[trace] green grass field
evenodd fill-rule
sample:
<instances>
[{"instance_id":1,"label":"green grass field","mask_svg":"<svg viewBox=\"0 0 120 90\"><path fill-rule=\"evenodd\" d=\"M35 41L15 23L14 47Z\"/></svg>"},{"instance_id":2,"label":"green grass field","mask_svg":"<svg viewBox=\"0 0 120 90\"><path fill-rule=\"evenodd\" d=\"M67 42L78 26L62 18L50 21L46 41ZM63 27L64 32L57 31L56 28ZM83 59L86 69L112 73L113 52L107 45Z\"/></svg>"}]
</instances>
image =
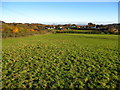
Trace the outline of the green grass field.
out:
<instances>
[{"instance_id":1,"label":"green grass field","mask_svg":"<svg viewBox=\"0 0 120 90\"><path fill-rule=\"evenodd\" d=\"M46 35L38 35L25 37L11 38L3 39L2 42L2 58L3 56L2 63L3 61L2 67L3 71L2 75L3 84L3 88L57 88L120 88L120 61L118 58L119 53L118 50L118 37L117 35L113 35L83 34L48 34Z\"/></svg>"}]
</instances>

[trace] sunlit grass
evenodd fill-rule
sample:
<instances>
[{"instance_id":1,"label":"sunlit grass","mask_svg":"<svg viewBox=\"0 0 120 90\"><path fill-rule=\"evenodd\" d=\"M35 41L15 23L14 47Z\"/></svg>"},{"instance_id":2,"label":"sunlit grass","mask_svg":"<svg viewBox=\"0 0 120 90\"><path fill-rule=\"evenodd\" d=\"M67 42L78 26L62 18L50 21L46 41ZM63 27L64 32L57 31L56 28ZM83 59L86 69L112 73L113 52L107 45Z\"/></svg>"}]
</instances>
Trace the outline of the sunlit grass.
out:
<instances>
[{"instance_id":1,"label":"sunlit grass","mask_svg":"<svg viewBox=\"0 0 120 90\"><path fill-rule=\"evenodd\" d=\"M94 88L92 87L103 88L114 88L119 87L120 75L119 71L120 69L120 61L118 58L119 53L118 50L118 36L116 35L98 35L96 34L92 35L86 34L50 34L48 35L40 35L25 37L15 38L3 39L3 44L2 42L3 48L3 87L20 88L32 87L41 88L50 88L48 87L55 88L59 87L62 88L76 88L74 87L80 88L87 87Z\"/></svg>"}]
</instances>

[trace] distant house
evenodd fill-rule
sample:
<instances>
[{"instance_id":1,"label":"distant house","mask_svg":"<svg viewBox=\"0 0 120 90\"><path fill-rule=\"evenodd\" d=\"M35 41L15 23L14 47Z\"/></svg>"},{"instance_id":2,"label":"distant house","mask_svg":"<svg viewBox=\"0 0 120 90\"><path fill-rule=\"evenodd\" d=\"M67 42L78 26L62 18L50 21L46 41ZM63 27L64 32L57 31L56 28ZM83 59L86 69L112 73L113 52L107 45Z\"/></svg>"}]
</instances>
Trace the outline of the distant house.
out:
<instances>
[{"instance_id":1,"label":"distant house","mask_svg":"<svg viewBox=\"0 0 120 90\"><path fill-rule=\"evenodd\" d=\"M94 28L95 30L96 26L90 28Z\"/></svg>"},{"instance_id":2,"label":"distant house","mask_svg":"<svg viewBox=\"0 0 120 90\"><path fill-rule=\"evenodd\" d=\"M45 29L55 29L55 27L45 27Z\"/></svg>"},{"instance_id":3,"label":"distant house","mask_svg":"<svg viewBox=\"0 0 120 90\"><path fill-rule=\"evenodd\" d=\"M56 27L56 29L61 30L64 28L61 26L58 27Z\"/></svg>"},{"instance_id":4,"label":"distant house","mask_svg":"<svg viewBox=\"0 0 120 90\"><path fill-rule=\"evenodd\" d=\"M70 29L70 27L66 27L66 29Z\"/></svg>"}]
</instances>

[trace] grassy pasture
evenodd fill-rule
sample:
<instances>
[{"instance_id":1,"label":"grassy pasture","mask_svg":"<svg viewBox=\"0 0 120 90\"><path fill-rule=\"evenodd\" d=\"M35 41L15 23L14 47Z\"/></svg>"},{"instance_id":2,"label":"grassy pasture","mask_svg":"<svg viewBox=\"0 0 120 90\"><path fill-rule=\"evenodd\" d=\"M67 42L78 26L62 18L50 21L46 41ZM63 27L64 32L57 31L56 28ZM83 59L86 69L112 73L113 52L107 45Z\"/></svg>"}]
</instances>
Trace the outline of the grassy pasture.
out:
<instances>
[{"instance_id":1,"label":"grassy pasture","mask_svg":"<svg viewBox=\"0 0 120 90\"><path fill-rule=\"evenodd\" d=\"M53 34L39 35L24 37L3 39L2 42L2 67L3 71L2 75L3 84L3 88L89 88L116 88L120 87L120 61L118 58L119 53L118 50L118 37L117 35L113 35L83 34L67 34L63 33L65 34Z\"/></svg>"}]
</instances>

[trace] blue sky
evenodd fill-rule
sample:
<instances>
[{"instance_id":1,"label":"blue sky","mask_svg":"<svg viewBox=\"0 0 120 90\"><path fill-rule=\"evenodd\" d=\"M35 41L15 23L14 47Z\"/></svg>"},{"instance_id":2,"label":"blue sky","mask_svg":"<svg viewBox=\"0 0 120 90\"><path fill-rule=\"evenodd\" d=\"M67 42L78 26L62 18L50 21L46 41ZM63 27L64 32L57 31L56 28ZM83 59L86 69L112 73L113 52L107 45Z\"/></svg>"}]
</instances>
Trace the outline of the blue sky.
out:
<instances>
[{"instance_id":1,"label":"blue sky","mask_svg":"<svg viewBox=\"0 0 120 90\"><path fill-rule=\"evenodd\" d=\"M47 24L60 23L68 23L83 24L87 24L88 22L92 22L97 24L101 24L116 23L118 22L118 3L116 2L3 2L2 5L2 17L0 17L0 20L2 20L6 22L13 22L30 23L43 23Z\"/></svg>"},{"instance_id":2,"label":"blue sky","mask_svg":"<svg viewBox=\"0 0 120 90\"><path fill-rule=\"evenodd\" d=\"M119 2L120 0L0 0L3 2Z\"/></svg>"}]
</instances>

